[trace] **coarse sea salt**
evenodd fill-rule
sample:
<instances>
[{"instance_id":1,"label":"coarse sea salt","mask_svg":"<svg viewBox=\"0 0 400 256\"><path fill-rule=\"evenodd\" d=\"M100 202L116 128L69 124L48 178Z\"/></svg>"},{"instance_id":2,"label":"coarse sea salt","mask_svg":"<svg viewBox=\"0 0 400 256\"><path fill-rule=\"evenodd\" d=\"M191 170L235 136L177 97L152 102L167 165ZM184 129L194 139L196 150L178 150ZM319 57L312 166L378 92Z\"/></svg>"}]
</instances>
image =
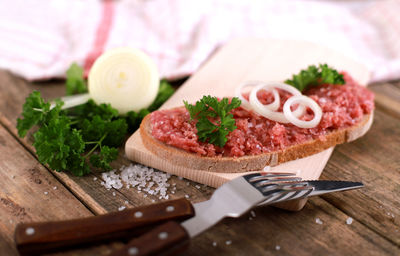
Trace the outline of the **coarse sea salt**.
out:
<instances>
[{"instance_id":1,"label":"coarse sea salt","mask_svg":"<svg viewBox=\"0 0 400 256\"><path fill-rule=\"evenodd\" d=\"M318 218L316 218L315 222L318 224L322 225L324 223Z\"/></svg>"},{"instance_id":2,"label":"coarse sea salt","mask_svg":"<svg viewBox=\"0 0 400 256\"><path fill-rule=\"evenodd\" d=\"M168 182L171 175L170 174L157 171L152 168L137 164L131 164L131 165L122 167L118 170L113 170L109 172L102 173L103 182L100 183L108 189L114 188L115 189L121 189L125 183L125 187L130 188L130 187L135 188L139 193L143 192L149 195L157 196L160 199L168 199L167 191L170 186Z\"/></svg>"},{"instance_id":3,"label":"coarse sea salt","mask_svg":"<svg viewBox=\"0 0 400 256\"><path fill-rule=\"evenodd\" d=\"M351 225L353 221L353 218L349 217L346 219L346 223L347 225Z\"/></svg>"}]
</instances>

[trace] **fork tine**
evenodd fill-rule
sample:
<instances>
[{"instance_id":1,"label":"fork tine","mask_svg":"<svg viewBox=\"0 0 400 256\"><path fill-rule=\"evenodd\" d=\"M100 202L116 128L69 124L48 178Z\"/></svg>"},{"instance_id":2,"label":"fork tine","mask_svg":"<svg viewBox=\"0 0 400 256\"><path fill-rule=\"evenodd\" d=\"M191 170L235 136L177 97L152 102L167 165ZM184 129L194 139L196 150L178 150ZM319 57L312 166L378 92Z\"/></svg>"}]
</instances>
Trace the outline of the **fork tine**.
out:
<instances>
[{"instance_id":1,"label":"fork tine","mask_svg":"<svg viewBox=\"0 0 400 256\"><path fill-rule=\"evenodd\" d=\"M290 178L284 177L276 177L278 178L271 179L267 178L261 179L257 179L257 181L251 183L255 186L258 187L259 187L263 186L267 184L278 182L295 182L300 181L303 179L300 177L288 177Z\"/></svg>"},{"instance_id":2,"label":"fork tine","mask_svg":"<svg viewBox=\"0 0 400 256\"><path fill-rule=\"evenodd\" d=\"M260 205L265 204L269 204L281 201L287 201L292 199L296 199L304 197L311 193L313 191L313 187L312 186L308 186L303 183L296 183L294 184L269 184L265 186L262 190L260 188L259 191L264 194L263 195L267 197L267 199L259 204ZM275 187L273 186L276 185Z\"/></svg>"},{"instance_id":3,"label":"fork tine","mask_svg":"<svg viewBox=\"0 0 400 256\"><path fill-rule=\"evenodd\" d=\"M261 172L257 173L246 175L244 177L247 181L251 182L255 182L260 180L271 179L269 180L277 179L283 177L289 177L294 176L295 178L296 174L295 173L285 172L286 173L266 172Z\"/></svg>"}]
</instances>

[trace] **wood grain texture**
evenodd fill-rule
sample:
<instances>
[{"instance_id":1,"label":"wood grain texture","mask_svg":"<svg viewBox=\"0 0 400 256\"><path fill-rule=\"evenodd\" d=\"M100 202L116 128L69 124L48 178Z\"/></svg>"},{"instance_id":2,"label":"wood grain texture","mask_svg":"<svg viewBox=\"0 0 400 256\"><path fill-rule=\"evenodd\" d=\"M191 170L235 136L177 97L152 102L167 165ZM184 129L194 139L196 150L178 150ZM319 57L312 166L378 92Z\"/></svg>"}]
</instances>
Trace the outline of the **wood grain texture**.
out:
<instances>
[{"instance_id":1,"label":"wood grain texture","mask_svg":"<svg viewBox=\"0 0 400 256\"><path fill-rule=\"evenodd\" d=\"M400 255L398 197L400 167L399 136L400 118L380 106L377 98L377 110L375 114L375 122L368 134L357 141L336 147L322 175L321 179L361 180L368 185L364 189L329 195L310 199L301 212L292 213L271 207L261 207L254 210L256 217L249 213L238 219L227 219L195 238L185 255L287 255L291 256L312 255ZM100 185L101 177L97 174L77 179L65 173L57 173L56 178L63 184L92 211L97 214L116 210L128 200L127 207L149 204L154 200L159 201L158 197L145 196L133 189L107 190ZM26 96L34 89L39 90L47 99L64 95L63 81L54 81L43 83L30 83L7 72L0 70L0 121L10 135L16 137L15 121L21 111ZM12 235L15 224L14 213L6 206L2 206L0 216L0 255L16 255ZM177 198L188 195L191 202L200 202L209 198L214 189L207 187L196 187L197 183L172 176L169 183L176 183L176 194L170 194L170 198ZM370 85L372 90L395 102L400 102L400 81L388 83ZM108 255L111 251L123 247L120 242L97 247L64 252L56 255ZM39 203L33 207L25 208L25 212L35 219L42 219L36 208L45 207ZM117 168L130 163L121 150L120 156L113 166ZM19 194L20 187L18 183L11 182L6 184ZM23 140L18 138L19 142L28 145L33 142L29 139ZM31 154L31 149L20 147L19 151ZM355 221L350 225L346 224L347 217L352 217ZM40 169L51 174L56 173L38 165ZM321 218L323 225L316 224L316 218ZM5 149L9 150L16 144L7 144ZM67 219L68 216L61 215L56 219ZM400 109L393 108L394 113L400 113ZM6 166L0 163L1 169ZM23 163L18 160L18 166ZM22 174L27 175L26 169ZM14 221L11 225L9 219ZM228 246L227 241L232 241Z\"/></svg>"},{"instance_id":2,"label":"wood grain texture","mask_svg":"<svg viewBox=\"0 0 400 256\"><path fill-rule=\"evenodd\" d=\"M6 241L9 246L5 249L3 242L0 242L0 251L10 252L10 255L16 254L13 241L14 228L18 223L34 221L59 220L91 216L91 212L78 200L60 183L28 152L0 125L0 213L1 240Z\"/></svg>"},{"instance_id":3,"label":"wood grain texture","mask_svg":"<svg viewBox=\"0 0 400 256\"><path fill-rule=\"evenodd\" d=\"M211 95L221 97L232 97L237 86L246 81L283 81L295 73L311 64L326 63L340 70L346 70L358 81L362 84L367 84L369 77L369 73L365 67L331 50L308 42L258 39L238 39L229 43L222 48L160 108L165 109L181 106L183 99L193 103L204 95ZM230 180L245 173L234 169L231 173L223 172L216 172L195 169L180 165L170 159L158 156L145 147L139 132L135 132L128 140L125 146L125 151L128 158L134 161L210 186L217 187ZM328 149L317 154L273 167L272 171L280 172L289 171L295 171L300 178L307 179L318 179L333 149ZM278 205L287 209L300 210L304 205L305 200L288 202ZM276 163L280 159L274 159Z\"/></svg>"}]
</instances>

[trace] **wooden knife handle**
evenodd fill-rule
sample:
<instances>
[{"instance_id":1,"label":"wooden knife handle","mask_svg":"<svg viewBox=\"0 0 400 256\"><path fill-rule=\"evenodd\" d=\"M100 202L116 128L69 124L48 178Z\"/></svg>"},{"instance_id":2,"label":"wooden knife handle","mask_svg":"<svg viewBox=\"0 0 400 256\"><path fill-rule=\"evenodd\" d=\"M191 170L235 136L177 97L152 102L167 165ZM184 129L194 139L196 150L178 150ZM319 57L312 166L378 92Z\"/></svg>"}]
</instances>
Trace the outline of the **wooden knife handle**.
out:
<instances>
[{"instance_id":1,"label":"wooden knife handle","mask_svg":"<svg viewBox=\"0 0 400 256\"><path fill-rule=\"evenodd\" d=\"M40 254L54 251L65 248L71 248L78 245L99 243L107 240L125 238L130 239L150 230L159 224L171 220L180 221L194 216L194 209L190 202L184 198L173 200L108 214L79 219L51 222L23 223L16 226L15 237L16 246L21 255L25 255Z\"/></svg>"},{"instance_id":2,"label":"wooden knife handle","mask_svg":"<svg viewBox=\"0 0 400 256\"><path fill-rule=\"evenodd\" d=\"M172 255L176 255L181 253L185 251L189 245L190 238L186 230L178 223L173 221L170 221L159 226L139 237L132 240L124 247L111 253L110 256L133 256L161 255L165 256Z\"/></svg>"}]
</instances>

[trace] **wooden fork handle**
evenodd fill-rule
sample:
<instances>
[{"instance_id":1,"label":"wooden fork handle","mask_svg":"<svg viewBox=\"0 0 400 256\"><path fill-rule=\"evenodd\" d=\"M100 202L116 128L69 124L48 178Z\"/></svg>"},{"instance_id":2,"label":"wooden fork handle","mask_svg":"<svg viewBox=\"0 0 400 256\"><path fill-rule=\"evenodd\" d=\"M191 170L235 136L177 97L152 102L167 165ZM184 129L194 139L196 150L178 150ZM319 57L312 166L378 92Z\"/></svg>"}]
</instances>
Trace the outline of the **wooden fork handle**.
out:
<instances>
[{"instance_id":1,"label":"wooden fork handle","mask_svg":"<svg viewBox=\"0 0 400 256\"><path fill-rule=\"evenodd\" d=\"M170 221L159 226L139 237L132 240L124 247L120 249L113 252L110 256L137 256L160 255L164 256L173 255L177 255L185 251L189 245L190 238L186 230L178 223L173 221Z\"/></svg>"},{"instance_id":2,"label":"wooden fork handle","mask_svg":"<svg viewBox=\"0 0 400 256\"><path fill-rule=\"evenodd\" d=\"M91 217L71 220L52 222L24 223L17 225L15 232L15 238L16 246L20 254L32 255L33 254L40 254L84 244L95 244L106 241L124 238L128 239L143 234L158 225L169 220L173 220L180 221L194 216L194 209L190 202L183 198L181 199L173 200L122 211Z\"/></svg>"}]
</instances>

